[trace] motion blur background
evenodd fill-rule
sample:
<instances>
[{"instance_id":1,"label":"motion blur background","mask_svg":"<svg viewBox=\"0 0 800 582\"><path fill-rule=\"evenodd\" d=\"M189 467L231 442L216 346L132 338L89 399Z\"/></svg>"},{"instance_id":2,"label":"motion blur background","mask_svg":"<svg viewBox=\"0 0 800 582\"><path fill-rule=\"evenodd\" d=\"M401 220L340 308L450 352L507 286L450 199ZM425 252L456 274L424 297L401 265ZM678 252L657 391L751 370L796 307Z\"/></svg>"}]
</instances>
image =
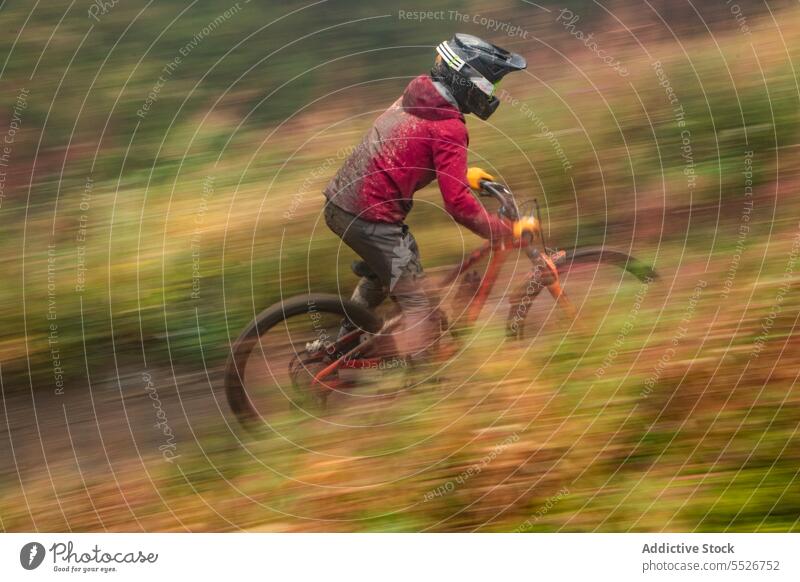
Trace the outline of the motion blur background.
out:
<instances>
[{"instance_id":1,"label":"motion blur background","mask_svg":"<svg viewBox=\"0 0 800 582\"><path fill-rule=\"evenodd\" d=\"M3 530L536 531L796 531L800 517L797 298L800 232L798 88L800 13L796 1L710 0L387 2L332 0L315 2L14 0L1 2L0 221L2 280L0 287L0 526ZM440 388L394 402L393 422L364 428L311 429L302 417L286 416L292 438L249 439L236 428L221 391L220 376L232 337L259 311L283 297L308 291L348 293L355 281L347 266L353 257L323 225L321 190L377 115L399 95L409 79L430 69L436 43L466 31L525 55L530 67L500 85L501 108L487 123L470 117L470 160L509 184L522 200L540 199L552 245L605 244L622 248L657 267L663 280L645 287L629 282L598 287L613 309L581 314L582 329L568 331L554 320L522 346L503 343L503 321L488 313ZM410 221L429 271L454 263L481 241L449 220L435 185L419 192Z\"/></svg>"}]
</instances>

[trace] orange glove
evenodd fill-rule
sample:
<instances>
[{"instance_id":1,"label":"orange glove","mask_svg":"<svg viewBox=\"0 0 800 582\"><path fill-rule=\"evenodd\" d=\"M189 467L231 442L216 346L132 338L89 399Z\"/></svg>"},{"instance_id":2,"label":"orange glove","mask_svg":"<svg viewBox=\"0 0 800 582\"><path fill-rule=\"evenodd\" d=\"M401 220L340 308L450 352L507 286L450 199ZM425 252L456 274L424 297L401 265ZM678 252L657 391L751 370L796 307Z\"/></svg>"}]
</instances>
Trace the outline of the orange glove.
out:
<instances>
[{"instance_id":1,"label":"orange glove","mask_svg":"<svg viewBox=\"0 0 800 582\"><path fill-rule=\"evenodd\" d=\"M513 234L515 238L521 238L524 232L531 232L535 237L539 230L539 224L537 218L530 216L525 216L513 223Z\"/></svg>"},{"instance_id":2,"label":"orange glove","mask_svg":"<svg viewBox=\"0 0 800 582\"><path fill-rule=\"evenodd\" d=\"M467 180L470 187L475 190L481 190L480 181L483 180L495 181L494 177L479 167L470 167L467 172Z\"/></svg>"}]
</instances>

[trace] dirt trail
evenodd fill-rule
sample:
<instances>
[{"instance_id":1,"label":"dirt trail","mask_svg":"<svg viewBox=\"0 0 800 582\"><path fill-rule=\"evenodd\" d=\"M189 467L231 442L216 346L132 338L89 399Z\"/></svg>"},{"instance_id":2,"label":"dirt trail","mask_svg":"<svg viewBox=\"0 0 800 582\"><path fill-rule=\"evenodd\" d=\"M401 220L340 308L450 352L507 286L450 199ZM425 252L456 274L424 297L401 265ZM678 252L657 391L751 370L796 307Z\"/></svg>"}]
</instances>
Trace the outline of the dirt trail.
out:
<instances>
[{"instance_id":1,"label":"dirt trail","mask_svg":"<svg viewBox=\"0 0 800 582\"><path fill-rule=\"evenodd\" d=\"M61 396L50 391L13 392L0 401L0 479L4 495L24 495L33 484L49 483L59 498L61 483L115 483L122 473L136 472L145 478L162 463L180 464L181 457L198 448L197 439L210 433L229 430L225 422L232 422L222 391L217 387L212 388L204 374L183 375L173 379L170 369L150 371L150 376L137 372L121 372L119 379L111 377L93 384L92 388L67 386Z\"/></svg>"}]
</instances>

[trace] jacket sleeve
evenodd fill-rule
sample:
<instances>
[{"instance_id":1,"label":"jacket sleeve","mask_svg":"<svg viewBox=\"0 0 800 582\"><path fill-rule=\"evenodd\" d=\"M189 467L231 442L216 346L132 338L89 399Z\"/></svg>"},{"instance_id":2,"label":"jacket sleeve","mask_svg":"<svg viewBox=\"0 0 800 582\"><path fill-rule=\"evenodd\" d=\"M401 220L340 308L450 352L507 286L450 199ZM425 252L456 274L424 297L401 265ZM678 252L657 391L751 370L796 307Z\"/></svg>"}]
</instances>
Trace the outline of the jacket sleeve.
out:
<instances>
[{"instance_id":1,"label":"jacket sleeve","mask_svg":"<svg viewBox=\"0 0 800 582\"><path fill-rule=\"evenodd\" d=\"M492 239L507 236L511 233L510 225L485 209L473 195L466 182L468 137L465 124L460 120L450 120L436 124L439 126L433 136L433 159L439 186L447 211L457 222L485 239Z\"/></svg>"}]
</instances>

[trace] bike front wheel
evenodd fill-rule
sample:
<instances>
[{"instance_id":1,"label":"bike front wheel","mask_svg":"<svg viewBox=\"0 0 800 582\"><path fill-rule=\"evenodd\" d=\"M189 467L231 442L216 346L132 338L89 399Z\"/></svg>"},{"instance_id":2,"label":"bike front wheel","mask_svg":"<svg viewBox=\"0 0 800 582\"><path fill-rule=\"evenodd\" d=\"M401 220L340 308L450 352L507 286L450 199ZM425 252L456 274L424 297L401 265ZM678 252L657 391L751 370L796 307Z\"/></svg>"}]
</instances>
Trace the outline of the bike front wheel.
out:
<instances>
[{"instance_id":1,"label":"bike front wheel","mask_svg":"<svg viewBox=\"0 0 800 582\"><path fill-rule=\"evenodd\" d=\"M629 296L635 297L638 292L635 280L647 286L660 278L654 269L623 251L599 247L585 247L564 251L552 257L559 277L553 277L549 272L535 269L510 298L510 307L506 324L507 336L517 339L536 337L549 326L561 327L565 319L587 321L595 318L599 327L614 319L627 303Z\"/></svg>"}]
</instances>

